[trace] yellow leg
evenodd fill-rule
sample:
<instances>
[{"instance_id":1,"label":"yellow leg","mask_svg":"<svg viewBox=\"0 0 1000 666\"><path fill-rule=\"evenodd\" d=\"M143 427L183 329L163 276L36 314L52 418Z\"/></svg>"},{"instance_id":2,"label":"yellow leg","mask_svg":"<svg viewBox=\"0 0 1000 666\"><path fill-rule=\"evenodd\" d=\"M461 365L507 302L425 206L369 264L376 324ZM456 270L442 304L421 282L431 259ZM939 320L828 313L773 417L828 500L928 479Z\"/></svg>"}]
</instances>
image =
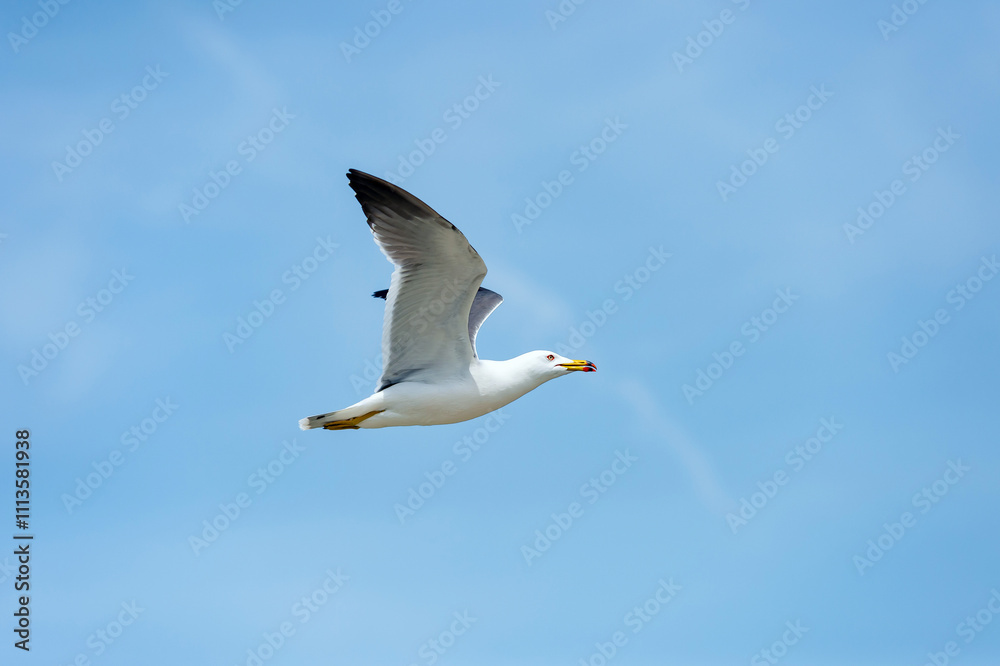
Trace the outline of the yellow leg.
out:
<instances>
[{"instance_id":1,"label":"yellow leg","mask_svg":"<svg viewBox=\"0 0 1000 666\"><path fill-rule=\"evenodd\" d=\"M386 410L376 410L359 416L327 423L323 425L323 429L332 430L357 429L361 428L358 424L375 415L381 413Z\"/></svg>"}]
</instances>

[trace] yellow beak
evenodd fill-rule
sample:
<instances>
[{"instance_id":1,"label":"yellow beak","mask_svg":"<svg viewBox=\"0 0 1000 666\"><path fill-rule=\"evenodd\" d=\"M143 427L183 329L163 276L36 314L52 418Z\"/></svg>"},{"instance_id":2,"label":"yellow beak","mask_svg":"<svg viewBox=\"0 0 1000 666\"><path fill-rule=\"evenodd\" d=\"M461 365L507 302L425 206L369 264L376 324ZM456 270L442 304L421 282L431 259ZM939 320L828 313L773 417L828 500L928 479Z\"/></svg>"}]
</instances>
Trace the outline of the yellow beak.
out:
<instances>
[{"instance_id":1,"label":"yellow beak","mask_svg":"<svg viewBox=\"0 0 1000 666\"><path fill-rule=\"evenodd\" d=\"M595 364L586 360L574 360L566 363L556 364L560 367L564 367L569 371L595 372L597 369Z\"/></svg>"}]
</instances>

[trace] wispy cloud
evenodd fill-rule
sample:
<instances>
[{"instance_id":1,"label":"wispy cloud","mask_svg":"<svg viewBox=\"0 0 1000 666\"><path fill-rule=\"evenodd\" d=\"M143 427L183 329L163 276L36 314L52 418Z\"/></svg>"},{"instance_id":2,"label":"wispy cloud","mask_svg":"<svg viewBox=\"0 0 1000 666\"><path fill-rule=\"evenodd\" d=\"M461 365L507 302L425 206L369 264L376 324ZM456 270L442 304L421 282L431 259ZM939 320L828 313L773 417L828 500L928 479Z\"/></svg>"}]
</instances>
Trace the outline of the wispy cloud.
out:
<instances>
[{"instance_id":1,"label":"wispy cloud","mask_svg":"<svg viewBox=\"0 0 1000 666\"><path fill-rule=\"evenodd\" d=\"M704 504L710 509L721 514L732 505L733 501L721 486L711 461L702 449L674 421L659 404L654 394L643 380L636 379L622 381L617 388L620 394L632 405L644 426L658 436L681 463L691 479L698 494Z\"/></svg>"}]
</instances>

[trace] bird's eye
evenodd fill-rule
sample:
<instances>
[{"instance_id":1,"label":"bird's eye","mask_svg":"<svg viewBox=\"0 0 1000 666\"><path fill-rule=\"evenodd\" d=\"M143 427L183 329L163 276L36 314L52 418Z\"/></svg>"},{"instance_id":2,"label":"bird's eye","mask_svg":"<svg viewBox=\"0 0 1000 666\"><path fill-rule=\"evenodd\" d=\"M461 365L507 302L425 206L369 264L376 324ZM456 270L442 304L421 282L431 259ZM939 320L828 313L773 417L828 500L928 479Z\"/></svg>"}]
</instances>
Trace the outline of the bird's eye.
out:
<instances>
[{"instance_id":1,"label":"bird's eye","mask_svg":"<svg viewBox=\"0 0 1000 666\"><path fill-rule=\"evenodd\" d=\"M546 359L550 361L554 360L554 355L550 354L549 353L546 357Z\"/></svg>"}]
</instances>

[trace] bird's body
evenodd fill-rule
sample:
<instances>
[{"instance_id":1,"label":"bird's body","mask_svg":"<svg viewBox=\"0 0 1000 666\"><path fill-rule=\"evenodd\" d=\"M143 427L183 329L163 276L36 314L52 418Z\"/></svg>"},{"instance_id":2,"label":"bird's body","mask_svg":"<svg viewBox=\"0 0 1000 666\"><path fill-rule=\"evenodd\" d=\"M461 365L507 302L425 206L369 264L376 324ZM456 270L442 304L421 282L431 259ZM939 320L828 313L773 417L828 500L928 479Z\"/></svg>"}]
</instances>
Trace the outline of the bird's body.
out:
<instances>
[{"instance_id":1,"label":"bird's body","mask_svg":"<svg viewBox=\"0 0 1000 666\"><path fill-rule=\"evenodd\" d=\"M373 294L386 299L382 346L384 369L374 394L345 409L300 420L300 428L350 429L413 425L436 425L460 422L481 416L512 402L548 380L575 370L593 371L597 368L588 361L574 361L547 351L533 351L506 361L479 360L474 343L481 324L504 299L494 292L480 287L487 266L456 227L416 198L396 186L353 169L347 174L380 248L395 267L389 289Z\"/></svg>"},{"instance_id":2,"label":"bird's body","mask_svg":"<svg viewBox=\"0 0 1000 666\"><path fill-rule=\"evenodd\" d=\"M502 407L537 387L545 380L530 376L521 376L516 373L522 363L520 357L507 361L473 360L467 375L432 383L407 381L395 384L375 393L352 406L321 418L334 416L341 420L377 412L357 425L364 428L376 428L405 425L437 425L455 423L479 417Z\"/></svg>"}]
</instances>

